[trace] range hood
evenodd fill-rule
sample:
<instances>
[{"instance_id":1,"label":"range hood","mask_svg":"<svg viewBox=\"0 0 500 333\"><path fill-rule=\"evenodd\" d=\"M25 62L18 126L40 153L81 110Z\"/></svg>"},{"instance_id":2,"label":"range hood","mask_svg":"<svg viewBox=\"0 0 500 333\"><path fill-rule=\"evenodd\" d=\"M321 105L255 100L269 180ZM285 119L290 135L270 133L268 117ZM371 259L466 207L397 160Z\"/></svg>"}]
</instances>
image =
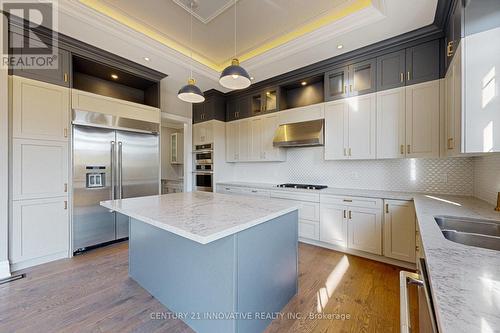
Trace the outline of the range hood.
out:
<instances>
[{"instance_id":1,"label":"range hood","mask_svg":"<svg viewBox=\"0 0 500 333\"><path fill-rule=\"evenodd\" d=\"M324 119L301 122L285 124L280 125L278 129L276 130L273 141L273 145L279 147L295 147L318 146L324 146Z\"/></svg>"}]
</instances>

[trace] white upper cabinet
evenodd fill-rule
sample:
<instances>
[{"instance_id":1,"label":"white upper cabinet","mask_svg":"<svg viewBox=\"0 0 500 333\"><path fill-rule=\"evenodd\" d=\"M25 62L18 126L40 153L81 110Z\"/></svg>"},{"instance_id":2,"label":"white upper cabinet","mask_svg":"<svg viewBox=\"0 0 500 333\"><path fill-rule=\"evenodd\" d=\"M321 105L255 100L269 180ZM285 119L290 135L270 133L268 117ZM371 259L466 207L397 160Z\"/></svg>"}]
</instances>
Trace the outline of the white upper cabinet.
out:
<instances>
[{"instance_id":1,"label":"white upper cabinet","mask_svg":"<svg viewBox=\"0 0 500 333\"><path fill-rule=\"evenodd\" d=\"M209 122L198 123L193 125L193 144L195 145L199 145L204 144L213 143L213 126L211 121L207 121Z\"/></svg>"},{"instance_id":2,"label":"white upper cabinet","mask_svg":"<svg viewBox=\"0 0 500 333\"><path fill-rule=\"evenodd\" d=\"M406 156L413 158L430 157L439 157L439 136L440 86L440 81L436 80L406 87Z\"/></svg>"},{"instance_id":3,"label":"white upper cabinet","mask_svg":"<svg viewBox=\"0 0 500 333\"><path fill-rule=\"evenodd\" d=\"M462 152L461 134L462 132L462 108L463 104L462 99L462 55L463 43L461 43L455 52L455 54L449 66L445 79L445 136L446 140L445 147L447 156L455 156Z\"/></svg>"},{"instance_id":4,"label":"white upper cabinet","mask_svg":"<svg viewBox=\"0 0 500 333\"><path fill-rule=\"evenodd\" d=\"M262 158L265 160L278 161L282 161L285 159L284 150L278 147L274 147L273 143L274 135L276 131L279 126L279 118L275 113L270 115L264 116L262 118Z\"/></svg>"},{"instance_id":5,"label":"white upper cabinet","mask_svg":"<svg viewBox=\"0 0 500 333\"><path fill-rule=\"evenodd\" d=\"M348 154L350 159L375 159L376 139L376 94L368 94L360 96L347 99L349 113L348 114Z\"/></svg>"},{"instance_id":6,"label":"white upper cabinet","mask_svg":"<svg viewBox=\"0 0 500 333\"><path fill-rule=\"evenodd\" d=\"M250 138L251 132L250 121L249 119L245 119L238 122L238 161L248 161L250 158L250 145L251 143Z\"/></svg>"},{"instance_id":7,"label":"white upper cabinet","mask_svg":"<svg viewBox=\"0 0 500 333\"><path fill-rule=\"evenodd\" d=\"M238 160L239 144L239 134L238 136L239 128L239 123L234 121L226 123L226 162L235 162Z\"/></svg>"},{"instance_id":8,"label":"white upper cabinet","mask_svg":"<svg viewBox=\"0 0 500 333\"><path fill-rule=\"evenodd\" d=\"M365 95L327 103L325 109L325 159L375 159L376 137L376 94Z\"/></svg>"},{"instance_id":9,"label":"white upper cabinet","mask_svg":"<svg viewBox=\"0 0 500 333\"><path fill-rule=\"evenodd\" d=\"M16 76L12 76L12 137L17 138L34 139L67 141L69 134L69 125L70 97L69 88Z\"/></svg>"},{"instance_id":10,"label":"white upper cabinet","mask_svg":"<svg viewBox=\"0 0 500 333\"><path fill-rule=\"evenodd\" d=\"M262 118L258 117L254 118L251 118L250 123L250 161L257 161L262 159L262 122L263 124Z\"/></svg>"},{"instance_id":11,"label":"white upper cabinet","mask_svg":"<svg viewBox=\"0 0 500 333\"><path fill-rule=\"evenodd\" d=\"M500 31L500 27L472 34L465 37L465 52L464 56L465 64L465 117L464 121L465 133L465 152L469 153L486 152L500 152ZM491 5L497 2L491 1Z\"/></svg>"},{"instance_id":12,"label":"white upper cabinet","mask_svg":"<svg viewBox=\"0 0 500 333\"><path fill-rule=\"evenodd\" d=\"M378 159L393 158L400 158L405 157L405 87L383 91L377 93L377 131L376 150Z\"/></svg>"}]
</instances>

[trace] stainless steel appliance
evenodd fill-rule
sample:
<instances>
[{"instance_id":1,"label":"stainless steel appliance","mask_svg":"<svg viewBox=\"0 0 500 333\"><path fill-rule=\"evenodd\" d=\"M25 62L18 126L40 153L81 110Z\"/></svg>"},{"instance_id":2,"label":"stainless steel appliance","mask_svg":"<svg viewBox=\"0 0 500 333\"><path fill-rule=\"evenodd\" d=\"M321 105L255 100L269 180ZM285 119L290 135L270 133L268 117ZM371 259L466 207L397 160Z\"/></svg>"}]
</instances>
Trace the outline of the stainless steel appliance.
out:
<instances>
[{"instance_id":1,"label":"stainless steel appliance","mask_svg":"<svg viewBox=\"0 0 500 333\"><path fill-rule=\"evenodd\" d=\"M324 146L324 119L318 119L309 121L285 124L280 125L276 130L273 140L273 145L279 147L296 147L319 146Z\"/></svg>"},{"instance_id":2,"label":"stainless steel appliance","mask_svg":"<svg viewBox=\"0 0 500 333\"><path fill-rule=\"evenodd\" d=\"M319 190L327 188L329 186L324 185L320 185L304 184L284 183L286 184L278 184L277 187L282 188L287 188L304 189Z\"/></svg>"},{"instance_id":3,"label":"stainless steel appliance","mask_svg":"<svg viewBox=\"0 0 500 333\"><path fill-rule=\"evenodd\" d=\"M115 117L108 116L98 117L96 113L84 118L79 111L75 111L73 120L73 252L80 252L110 242L128 237L128 217L115 212L111 212L99 205L99 201L153 195L159 194L159 142L158 135L151 131L156 124L149 124L146 131L143 122L136 122L130 119L110 119ZM125 123L127 127L116 126Z\"/></svg>"},{"instance_id":4,"label":"stainless steel appliance","mask_svg":"<svg viewBox=\"0 0 500 333\"><path fill-rule=\"evenodd\" d=\"M204 144L202 145L195 145L193 150L195 167L193 173L194 177L195 191L202 191L213 192L213 144Z\"/></svg>"},{"instance_id":5,"label":"stainless steel appliance","mask_svg":"<svg viewBox=\"0 0 500 333\"><path fill-rule=\"evenodd\" d=\"M408 333L413 332L410 318L408 290L408 286L415 285L418 289L418 305L419 311L418 315L419 323L419 333L438 333L435 315L433 301L431 296L429 279L425 262L425 257L422 250L417 255L418 259L417 264L417 273L405 271L400 271L400 333Z\"/></svg>"}]
</instances>

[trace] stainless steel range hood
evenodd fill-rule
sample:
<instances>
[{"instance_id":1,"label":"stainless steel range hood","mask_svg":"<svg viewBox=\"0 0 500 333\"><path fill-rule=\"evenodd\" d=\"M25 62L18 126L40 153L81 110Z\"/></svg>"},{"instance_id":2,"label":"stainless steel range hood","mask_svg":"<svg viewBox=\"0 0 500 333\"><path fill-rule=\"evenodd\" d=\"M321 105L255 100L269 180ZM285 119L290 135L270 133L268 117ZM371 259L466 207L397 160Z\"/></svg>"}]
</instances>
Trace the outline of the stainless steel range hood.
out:
<instances>
[{"instance_id":1,"label":"stainless steel range hood","mask_svg":"<svg viewBox=\"0 0 500 333\"><path fill-rule=\"evenodd\" d=\"M324 146L324 119L319 119L317 120L307 121L280 125L275 134L273 141L273 145L279 147L295 147L318 146Z\"/></svg>"}]
</instances>

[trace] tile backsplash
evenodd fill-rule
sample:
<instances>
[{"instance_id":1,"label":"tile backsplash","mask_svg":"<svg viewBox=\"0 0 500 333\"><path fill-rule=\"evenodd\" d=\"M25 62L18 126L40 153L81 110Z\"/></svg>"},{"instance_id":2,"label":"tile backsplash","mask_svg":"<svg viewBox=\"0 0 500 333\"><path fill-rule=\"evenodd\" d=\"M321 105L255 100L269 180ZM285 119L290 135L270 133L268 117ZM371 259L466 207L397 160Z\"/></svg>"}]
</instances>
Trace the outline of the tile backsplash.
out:
<instances>
[{"instance_id":1,"label":"tile backsplash","mask_svg":"<svg viewBox=\"0 0 500 333\"><path fill-rule=\"evenodd\" d=\"M287 182L325 184L331 187L402 191L438 193L443 194L474 195L474 158L420 159L406 159L346 161L324 161L323 156L323 147L315 147L313 148L297 148L287 149L287 162L249 163L238 163L234 165L233 181L264 182L276 183Z\"/></svg>"},{"instance_id":2,"label":"tile backsplash","mask_svg":"<svg viewBox=\"0 0 500 333\"><path fill-rule=\"evenodd\" d=\"M474 157L474 196L495 205L497 201L497 195L500 190L500 153L493 154L482 157Z\"/></svg>"}]
</instances>

